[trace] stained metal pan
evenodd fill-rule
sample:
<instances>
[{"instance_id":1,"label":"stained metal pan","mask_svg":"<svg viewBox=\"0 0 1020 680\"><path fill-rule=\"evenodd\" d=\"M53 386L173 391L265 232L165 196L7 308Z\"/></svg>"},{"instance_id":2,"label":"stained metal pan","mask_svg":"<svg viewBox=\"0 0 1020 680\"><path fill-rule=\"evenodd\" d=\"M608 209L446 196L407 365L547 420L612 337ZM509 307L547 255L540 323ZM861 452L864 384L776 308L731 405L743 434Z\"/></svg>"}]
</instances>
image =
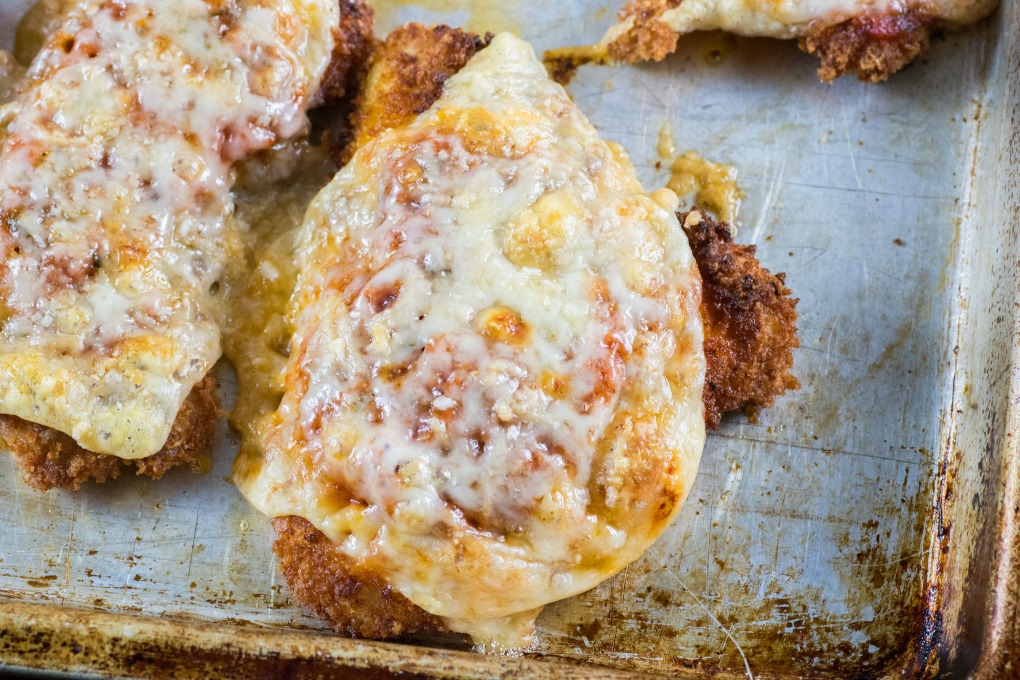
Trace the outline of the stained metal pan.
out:
<instances>
[{"instance_id":1,"label":"stained metal pan","mask_svg":"<svg viewBox=\"0 0 1020 680\"><path fill-rule=\"evenodd\" d=\"M733 416L709 439L696 486L676 523L641 561L588 594L549 607L540 620L540 643L523 659L475 655L442 638L383 644L338 639L292 601L274 564L269 523L249 508L226 479L237 441L221 423L214 472L204 477L176 476L157 482L130 478L75 494L39 494L24 486L10 458L0 455L0 655L7 667L87 671L103 676L226 675L316 677L345 668L371 678L405 672L411 677L609 677L616 671L732 677L1020 676L1020 546L1020 462L1017 447L1020 184L1020 13L1006 2L995 18L969 31L936 41L929 56L883 85L817 83L813 60L786 43L709 35L685 38L678 54L658 65L629 68L585 67L569 90L605 136L625 145L649 186L665 182L655 145L661 125L672 122L679 147L737 166L745 193L738 240L757 244L766 267L787 272L789 285L799 294L802 342L795 371L805 386L753 421ZM544 3L422 0L382 6L380 31L407 19L517 31L541 49L596 40L613 17L608 0ZM9 34L19 1L0 4L0 32ZM225 398L233 387L229 369L221 366Z\"/></svg>"}]
</instances>

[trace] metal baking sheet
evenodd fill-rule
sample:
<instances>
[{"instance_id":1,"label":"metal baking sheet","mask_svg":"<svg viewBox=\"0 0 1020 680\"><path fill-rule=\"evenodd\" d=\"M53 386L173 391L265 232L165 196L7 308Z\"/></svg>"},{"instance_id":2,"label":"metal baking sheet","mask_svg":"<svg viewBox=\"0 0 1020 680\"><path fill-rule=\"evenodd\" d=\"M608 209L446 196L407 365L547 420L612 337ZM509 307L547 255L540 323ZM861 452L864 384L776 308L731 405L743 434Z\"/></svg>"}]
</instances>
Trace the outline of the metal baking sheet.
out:
<instances>
[{"instance_id":1,"label":"metal baking sheet","mask_svg":"<svg viewBox=\"0 0 1020 680\"><path fill-rule=\"evenodd\" d=\"M232 674L301 672L313 676L341 666L377 675L404 671L439 677L567 677L574 664L651 673L767 677L960 676L1005 677L1019 660L1017 519L1020 478L1016 450L1018 253L1020 239L1019 16L1012 2L975 29L936 40L929 56L883 85L864 84L845 78L827 87L814 76L815 62L792 44L711 34L683 38L679 52L661 64L631 68L583 67L568 89L604 135L627 147L648 187L665 183L655 146L663 124L673 125L677 146L738 167L743 200L738 241L757 244L764 265L782 272L799 298L801 340L794 371L805 386L753 421L732 416L709 438L696 484L677 521L643 559L589 593L549 606L539 621L539 643L523 660L465 654L451 639L414 640L395 645L351 642L335 637L291 599L272 557L270 523L249 508L227 479L237 440L222 421L218 430L215 468L203 478L178 473L158 482L131 478L73 493L38 494L25 485L10 457L0 455L0 598L0 658L10 665L136 676L162 671L198 676L210 667ZM616 2L589 0L557 3L423 0L378 3L380 34L407 19L517 32L541 49L596 41L611 21ZM0 2L0 34L8 40L21 0ZM219 366L226 401L234 385L229 367Z\"/></svg>"}]
</instances>

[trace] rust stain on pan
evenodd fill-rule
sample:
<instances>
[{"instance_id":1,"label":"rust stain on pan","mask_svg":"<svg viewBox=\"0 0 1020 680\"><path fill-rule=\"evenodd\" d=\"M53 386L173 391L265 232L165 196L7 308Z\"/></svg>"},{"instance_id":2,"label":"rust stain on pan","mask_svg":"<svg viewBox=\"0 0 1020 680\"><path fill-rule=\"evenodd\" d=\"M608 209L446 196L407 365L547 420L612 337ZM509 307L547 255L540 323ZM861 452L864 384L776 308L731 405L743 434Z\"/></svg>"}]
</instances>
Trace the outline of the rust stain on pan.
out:
<instances>
[{"instance_id":1,"label":"rust stain on pan","mask_svg":"<svg viewBox=\"0 0 1020 680\"><path fill-rule=\"evenodd\" d=\"M729 583L712 601L736 601L741 605L728 611L708 601L690 629L670 624L697 603L691 590L700 592L708 574L688 571L684 588L661 576L672 569L654 557L646 558L592 593L553 606L541 623L548 638L544 652L603 664L655 672L708 674L732 673L743 665L743 654L753 665L754 677L788 677L803 674L804 660L817 659L811 667L811 677L868 677L890 674L912 677L924 675L928 656L942 641L931 579L925 588L921 568L929 549L917 544L936 521L941 501L932 501L933 483L921 479L922 489L904 488L905 504L892 502L885 512L909 518L912 526L902 531L895 546L886 546L888 521L870 520L859 526L836 527L835 535L848 562L835 565L841 586L857 596L863 607L879 593L890 600L897 615L853 622L809 611L803 604L768 588L762 597L750 561L714 559L715 580ZM713 628L740 631L740 648L731 644L711 633ZM737 529L728 528L731 542ZM806 599L821 599L817 593Z\"/></svg>"},{"instance_id":2,"label":"rust stain on pan","mask_svg":"<svg viewBox=\"0 0 1020 680\"><path fill-rule=\"evenodd\" d=\"M944 566L949 546L948 538L951 528L947 519L947 502L952 496L951 477L947 472L950 463L944 459L939 462L935 483L936 489L934 502L929 520L930 526L925 533L927 537L928 572L920 601L914 647L907 650L905 666L901 675L907 677L933 677L946 664L948 652L943 622L944 594Z\"/></svg>"},{"instance_id":3,"label":"rust stain on pan","mask_svg":"<svg viewBox=\"0 0 1020 680\"><path fill-rule=\"evenodd\" d=\"M233 622L228 624L172 621L0 600L0 657L6 663L23 667L97 673L106 677L155 677L179 679L216 677L309 679L347 676L367 680L398 677L404 680L423 678L534 678L538 680L563 680L577 677L577 668L568 664L536 661L518 657L483 657L469 653L353 640L307 633L270 631ZM632 673L586 667L584 677L596 680L639 677Z\"/></svg>"}]
</instances>

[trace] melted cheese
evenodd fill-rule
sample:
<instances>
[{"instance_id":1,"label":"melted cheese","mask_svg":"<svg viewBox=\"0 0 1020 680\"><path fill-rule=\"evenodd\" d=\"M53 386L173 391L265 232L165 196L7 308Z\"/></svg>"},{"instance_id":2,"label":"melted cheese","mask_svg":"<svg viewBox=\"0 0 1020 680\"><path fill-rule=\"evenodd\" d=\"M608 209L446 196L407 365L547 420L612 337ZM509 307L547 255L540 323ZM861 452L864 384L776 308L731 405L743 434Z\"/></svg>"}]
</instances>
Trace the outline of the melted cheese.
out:
<instances>
[{"instance_id":1,"label":"melted cheese","mask_svg":"<svg viewBox=\"0 0 1020 680\"><path fill-rule=\"evenodd\" d=\"M477 640L520 646L541 606L591 588L638 557L670 522L693 481L705 436L701 397L705 369L699 316L700 278L674 213L676 196L667 190L647 195L623 151L602 141L562 88L550 81L528 45L503 33L446 84L442 99L410 125L386 132L365 146L312 202L298 240L297 284L287 313L293 335L282 378L282 402L254 428L260 446L245 446L235 465L235 481L251 503L270 516L297 515L307 518L347 554L379 574L410 600Z\"/></svg>"},{"instance_id":2,"label":"melted cheese","mask_svg":"<svg viewBox=\"0 0 1020 680\"><path fill-rule=\"evenodd\" d=\"M737 171L734 166L716 163L706 160L692 149L675 157L670 168L670 177L667 186L680 196L689 196L693 198L693 204L710 212L718 218L734 227L739 210L741 200L745 195L737 183Z\"/></svg>"},{"instance_id":3,"label":"melted cheese","mask_svg":"<svg viewBox=\"0 0 1020 680\"><path fill-rule=\"evenodd\" d=\"M87 449L126 458L143 458L161 449L184 398L220 356L220 304L215 293L225 265L238 251L231 190L233 162L306 129L305 112L330 55L338 10L335 2L265 0L220 6L200 0L81 1L71 11L31 65L22 92L0 113L5 129L0 158L0 247L5 255L0 284L4 304L0 337L0 411L65 432Z\"/></svg>"},{"instance_id":4,"label":"melted cheese","mask_svg":"<svg viewBox=\"0 0 1020 680\"><path fill-rule=\"evenodd\" d=\"M243 166L237 189L238 217L248 226L243 235L246 256L238 259L227 275L227 319L224 325L224 353L236 370L239 386L230 421L241 435L242 448L258 447L256 432L260 418L277 407L285 390L282 379L291 332L286 320L287 304L296 284L295 238L309 203L335 173L335 166L321 147L313 147L304 138L257 156Z\"/></svg>"},{"instance_id":5,"label":"melted cheese","mask_svg":"<svg viewBox=\"0 0 1020 680\"><path fill-rule=\"evenodd\" d=\"M747 36L757 36L787 39L805 36L810 32L833 25L863 14L879 15L914 11L940 17L948 26L959 26L971 24L990 14L998 4L997 0L703 0L685 0L674 6L674 2L662 0L660 8L650 10L664 24L679 35L695 31L721 30ZM600 44L608 45L621 37L634 27L637 17L633 15L610 29Z\"/></svg>"}]
</instances>

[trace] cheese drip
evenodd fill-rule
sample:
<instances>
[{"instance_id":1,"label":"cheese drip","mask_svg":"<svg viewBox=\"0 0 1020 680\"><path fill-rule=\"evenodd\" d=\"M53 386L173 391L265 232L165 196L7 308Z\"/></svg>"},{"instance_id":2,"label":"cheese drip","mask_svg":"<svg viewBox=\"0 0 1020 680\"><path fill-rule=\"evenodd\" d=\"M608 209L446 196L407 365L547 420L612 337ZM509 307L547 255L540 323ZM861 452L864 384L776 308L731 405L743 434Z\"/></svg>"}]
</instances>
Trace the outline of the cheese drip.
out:
<instances>
[{"instance_id":1,"label":"cheese drip","mask_svg":"<svg viewBox=\"0 0 1020 680\"><path fill-rule=\"evenodd\" d=\"M701 279L673 211L677 197L667 190L650 195L642 190L631 163L619 148L603 142L561 87L551 82L528 45L503 33L446 84L441 100L408 126L386 132L362 147L311 204L298 239L296 287L287 310L292 336L279 408L265 415L254 430L260 446L245 446L235 465L235 481L248 499L266 515L306 517L347 554L378 574L413 602L481 642L496 639L503 647L524 645L541 606L591 588L635 560L670 523L693 482L704 440L702 327L698 313Z\"/></svg>"},{"instance_id":2,"label":"cheese drip","mask_svg":"<svg viewBox=\"0 0 1020 680\"><path fill-rule=\"evenodd\" d=\"M250 154L305 131L307 109L329 59L339 10L336 2L260 0L238 4L188 0L81 1L72 8L34 60L14 99L0 110L0 249L4 253L0 280L0 411L65 432L88 450L134 460L157 452L164 444L182 401L220 355L219 281L226 263L238 253L237 225L233 219L232 164Z\"/></svg>"}]
</instances>

